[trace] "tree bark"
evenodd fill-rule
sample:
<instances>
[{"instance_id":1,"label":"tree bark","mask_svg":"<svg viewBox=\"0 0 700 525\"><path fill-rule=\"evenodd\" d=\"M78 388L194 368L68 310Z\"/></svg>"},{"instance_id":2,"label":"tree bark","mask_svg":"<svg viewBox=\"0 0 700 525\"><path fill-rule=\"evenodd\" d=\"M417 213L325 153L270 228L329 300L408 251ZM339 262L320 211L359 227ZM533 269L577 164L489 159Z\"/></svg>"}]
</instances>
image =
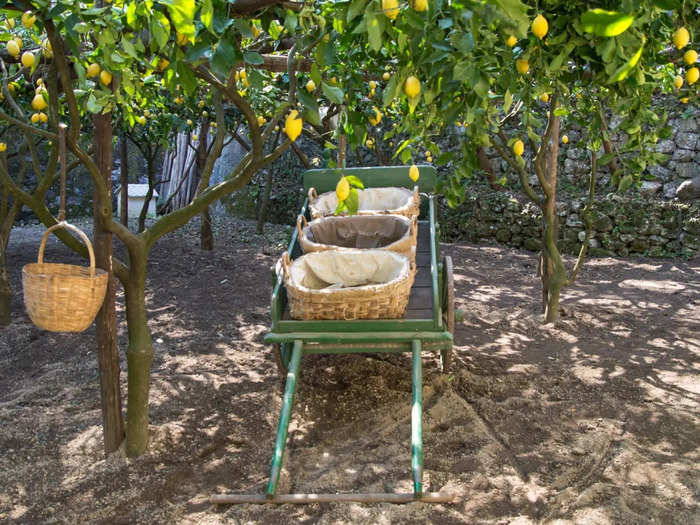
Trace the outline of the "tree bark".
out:
<instances>
[{"instance_id":1,"label":"tree bark","mask_svg":"<svg viewBox=\"0 0 700 525\"><path fill-rule=\"evenodd\" d=\"M268 169L266 184L264 192L260 206L256 230L259 235L263 233L267 215L267 210L269 205L271 194L271 190L273 179L273 169Z\"/></svg>"},{"instance_id":2,"label":"tree bark","mask_svg":"<svg viewBox=\"0 0 700 525\"><path fill-rule=\"evenodd\" d=\"M147 251L143 249L138 251L130 250L130 266L129 279L125 290L126 300L126 310L129 338L127 350L128 378L127 422L126 437L126 452L128 457L136 457L144 453L148 445L148 432L149 416L148 405L150 378L150 370L153 357L153 349L151 335L147 325L147 318L145 306L145 293L147 258Z\"/></svg>"},{"instance_id":3,"label":"tree bark","mask_svg":"<svg viewBox=\"0 0 700 525\"><path fill-rule=\"evenodd\" d=\"M120 213L121 223L128 228L128 147L126 135L122 134L120 138L120 182L121 186L120 193L120 198L121 202L120 209Z\"/></svg>"},{"instance_id":4,"label":"tree bark","mask_svg":"<svg viewBox=\"0 0 700 525\"><path fill-rule=\"evenodd\" d=\"M121 410L120 375L116 326L116 311L115 306L116 286L112 268L112 234L104 229L100 209L106 206L111 210L112 202L101 202L98 191L94 191L94 246L96 265L108 272L108 285L104 302L96 318L98 359L103 423L104 447L106 454L116 451L124 437L124 428ZM107 185L111 197L112 137L111 114L94 115L95 140L95 161Z\"/></svg>"},{"instance_id":5,"label":"tree bark","mask_svg":"<svg viewBox=\"0 0 700 525\"><path fill-rule=\"evenodd\" d=\"M496 191L503 191L504 187L497 182L497 178L494 170L489 159L486 154L484 147L478 147L476 150L477 157L481 168L485 173L487 179L491 188Z\"/></svg>"},{"instance_id":6,"label":"tree bark","mask_svg":"<svg viewBox=\"0 0 700 525\"><path fill-rule=\"evenodd\" d=\"M144 231L145 227L145 221L147 217L149 206L154 194L155 184L155 159L157 152L154 153L150 147L148 150L148 155L146 159L147 165L147 171L148 189L138 219L138 232L140 233Z\"/></svg>"},{"instance_id":7,"label":"tree bark","mask_svg":"<svg viewBox=\"0 0 700 525\"><path fill-rule=\"evenodd\" d=\"M214 240L211 222L210 208L206 207L201 214L200 241L200 245L201 249L211 251L214 247ZM199 141L197 155L197 169L200 174L203 172L208 153L208 137L210 125L209 121L206 117L201 123Z\"/></svg>"}]
</instances>

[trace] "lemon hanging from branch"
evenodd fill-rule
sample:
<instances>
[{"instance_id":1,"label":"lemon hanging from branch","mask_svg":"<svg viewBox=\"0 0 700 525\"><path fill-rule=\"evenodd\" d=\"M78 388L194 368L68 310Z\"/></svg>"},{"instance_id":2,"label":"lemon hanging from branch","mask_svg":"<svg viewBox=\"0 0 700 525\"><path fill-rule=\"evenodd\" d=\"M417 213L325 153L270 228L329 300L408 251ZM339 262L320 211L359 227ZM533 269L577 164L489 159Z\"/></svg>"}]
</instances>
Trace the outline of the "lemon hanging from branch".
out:
<instances>
[{"instance_id":1,"label":"lemon hanging from branch","mask_svg":"<svg viewBox=\"0 0 700 525\"><path fill-rule=\"evenodd\" d=\"M686 72L686 80L689 85L691 85L695 83L700 77L700 72L697 67L693 67Z\"/></svg>"},{"instance_id":2,"label":"lemon hanging from branch","mask_svg":"<svg viewBox=\"0 0 700 525\"><path fill-rule=\"evenodd\" d=\"M382 8L383 12L388 18L392 20L396 19L399 13L398 0L382 0Z\"/></svg>"},{"instance_id":3,"label":"lemon hanging from branch","mask_svg":"<svg viewBox=\"0 0 700 525\"><path fill-rule=\"evenodd\" d=\"M417 77L413 76L409 76L404 83L404 93L410 98L416 97L420 94L421 90L421 82Z\"/></svg>"},{"instance_id":4,"label":"lemon hanging from branch","mask_svg":"<svg viewBox=\"0 0 700 525\"><path fill-rule=\"evenodd\" d=\"M36 111L40 111L46 108L47 106L46 100L45 100L43 95L41 94L36 94L32 100L31 104L32 108Z\"/></svg>"},{"instance_id":5,"label":"lemon hanging from branch","mask_svg":"<svg viewBox=\"0 0 700 525\"><path fill-rule=\"evenodd\" d=\"M679 75L676 75L674 79L674 87L675 85L676 89L680 89L682 86L684 82L683 77Z\"/></svg>"},{"instance_id":6,"label":"lemon hanging from branch","mask_svg":"<svg viewBox=\"0 0 700 525\"><path fill-rule=\"evenodd\" d=\"M534 19L531 28L533 34L538 38L542 40L548 31L548 23L545 17L540 14Z\"/></svg>"},{"instance_id":7,"label":"lemon hanging from branch","mask_svg":"<svg viewBox=\"0 0 700 525\"><path fill-rule=\"evenodd\" d=\"M510 35L506 41L506 44L510 47L512 48L513 47L517 44L517 39L515 36L511 35Z\"/></svg>"},{"instance_id":8,"label":"lemon hanging from branch","mask_svg":"<svg viewBox=\"0 0 700 525\"><path fill-rule=\"evenodd\" d=\"M336 186L336 196L339 203L345 201L348 197L350 193L350 185L348 181L345 176L341 176L341 177Z\"/></svg>"},{"instance_id":9,"label":"lemon hanging from branch","mask_svg":"<svg viewBox=\"0 0 700 525\"><path fill-rule=\"evenodd\" d=\"M686 64L688 65L692 65L696 62L698 57L698 53L694 50L690 50L686 51L683 57Z\"/></svg>"},{"instance_id":10,"label":"lemon hanging from branch","mask_svg":"<svg viewBox=\"0 0 700 525\"><path fill-rule=\"evenodd\" d=\"M302 132L303 123L302 119L298 117L298 110L292 110L285 120L285 125L284 129L285 133L293 143Z\"/></svg>"},{"instance_id":11,"label":"lemon hanging from branch","mask_svg":"<svg viewBox=\"0 0 700 525\"><path fill-rule=\"evenodd\" d=\"M516 156L520 157L523 155L524 151L524 143L519 139L513 143L512 149Z\"/></svg>"},{"instance_id":12,"label":"lemon hanging from branch","mask_svg":"<svg viewBox=\"0 0 700 525\"><path fill-rule=\"evenodd\" d=\"M690 42L690 37L689 33L685 27L681 27L675 31L673 35L673 42L676 48L680 50L686 46Z\"/></svg>"},{"instance_id":13,"label":"lemon hanging from branch","mask_svg":"<svg viewBox=\"0 0 700 525\"><path fill-rule=\"evenodd\" d=\"M371 107L375 111L375 116L369 118L369 121L372 126L377 126L381 121L383 116L376 106Z\"/></svg>"}]
</instances>

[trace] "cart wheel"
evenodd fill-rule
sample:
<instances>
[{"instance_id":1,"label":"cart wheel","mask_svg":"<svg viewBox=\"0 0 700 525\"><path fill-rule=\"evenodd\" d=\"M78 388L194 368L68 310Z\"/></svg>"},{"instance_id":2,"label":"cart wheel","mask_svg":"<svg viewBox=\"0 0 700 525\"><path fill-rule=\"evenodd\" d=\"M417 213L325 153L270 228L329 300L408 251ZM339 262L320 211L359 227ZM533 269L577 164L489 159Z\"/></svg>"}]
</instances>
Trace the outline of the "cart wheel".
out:
<instances>
[{"instance_id":1,"label":"cart wheel","mask_svg":"<svg viewBox=\"0 0 700 525\"><path fill-rule=\"evenodd\" d=\"M443 322L446 329L454 336L455 315L454 306L454 290L453 267L451 256L444 256L442 266L443 275L442 284L442 310ZM447 349L441 350L441 364L443 373L448 372L453 359L453 347L452 345Z\"/></svg>"}]
</instances>

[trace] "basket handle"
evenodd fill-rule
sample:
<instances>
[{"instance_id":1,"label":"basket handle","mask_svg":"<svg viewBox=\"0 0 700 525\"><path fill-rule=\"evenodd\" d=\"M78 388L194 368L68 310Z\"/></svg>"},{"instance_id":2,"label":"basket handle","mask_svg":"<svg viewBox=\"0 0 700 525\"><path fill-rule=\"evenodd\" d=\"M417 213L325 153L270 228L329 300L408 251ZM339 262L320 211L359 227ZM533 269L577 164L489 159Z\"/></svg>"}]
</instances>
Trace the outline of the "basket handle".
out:
<instances>
[{"instance_id":1,"label":"basket handle","mask_svg":"<svg viewBox=\"0 0 700 525\"><path fill-rule=\"evenodd\" d=\"M308 192L308 198L309 204L312 204L318 197L318 195L314 187L311 187Z\"/></svg>"},{"instance_id":2,"label":"basket handle","mask_svg":"<svg viewBox=\"0 0 700 525\"><path fill-rule=\"evenodd\" d=\"M282 267L283 274L285 279L289 279L289 267L291 264L291 260L288 252L285 251L281 259Z\"/></svg>"},{"instance_id":3,"label":"basket handle","mask_svg":"<svg viewBox=\"0 0 700 525\"><path fill-rule=\"evenodd\" d=\"M96 269L95 268L95 258L92 244L86 234L81 230L75 226L65 221L61 221L47 229L43 236L39 249L38 256L38 264L43 264L44 252L47 239L50 233L55 230L63 228L71 230L79 235L85 244L88 250L90 262L90 276L94 277Z\"/></svg>"},{"instance_id":4,"label":"basket handle","mask_svg":"<svg viewBox=\"0 0 700 525\"><path fill-rule=\"evenodd\" d=\"M307 221L303 214L299 214L298 218L297 219L296 225L298 233L298 237L301 238L303 233L301 228L304 228L308 226L308 222Z\"/></svg>"},{"instance_id":5,"label":"basket handle","mask_svg":"<svg viewBox=\"0 0 700 525\"><path fill-rule=\"evenodd\" d=\"M411 237L415 237L417 228L417 217L413 217L410 221L410 235Z\"/></svg>"}]
</instances>

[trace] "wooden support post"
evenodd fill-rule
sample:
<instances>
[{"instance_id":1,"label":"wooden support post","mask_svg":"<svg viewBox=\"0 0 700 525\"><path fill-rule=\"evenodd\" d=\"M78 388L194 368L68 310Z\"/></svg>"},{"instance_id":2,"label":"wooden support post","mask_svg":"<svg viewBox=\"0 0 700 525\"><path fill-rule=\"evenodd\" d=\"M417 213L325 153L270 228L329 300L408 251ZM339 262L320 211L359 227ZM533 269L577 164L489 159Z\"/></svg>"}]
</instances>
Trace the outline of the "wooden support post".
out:
<instances>
[{"instance_id":1,"label":"wooden support post","mask_svg":"<svg viewBox=\"0 0 700 525\"><path fill-rule=\"evenodd\" d=\"M421 340L413 340L412 345L412 409L411 413L412 433L412 466L414 485L414 493L416 497L420 497L423 492L422 480L423 470L423 452L422 429L422 375L421 344Z\"/></svg>"},{"instance_id":2,"label":"wooden support post","mask_svg":"<svg viewBox=\"0 0 700 525\"><path fill-rule=\"evenodd\" d=\"M268 498L274 497L282 466L282 462L286 443L296 387L301 360L303 353L303 342L300 340L295 340L291 358L289 364L285 388L275 444L271 467L270 479L267 487L266 494Z\"/></svg>"}]
</instances>

